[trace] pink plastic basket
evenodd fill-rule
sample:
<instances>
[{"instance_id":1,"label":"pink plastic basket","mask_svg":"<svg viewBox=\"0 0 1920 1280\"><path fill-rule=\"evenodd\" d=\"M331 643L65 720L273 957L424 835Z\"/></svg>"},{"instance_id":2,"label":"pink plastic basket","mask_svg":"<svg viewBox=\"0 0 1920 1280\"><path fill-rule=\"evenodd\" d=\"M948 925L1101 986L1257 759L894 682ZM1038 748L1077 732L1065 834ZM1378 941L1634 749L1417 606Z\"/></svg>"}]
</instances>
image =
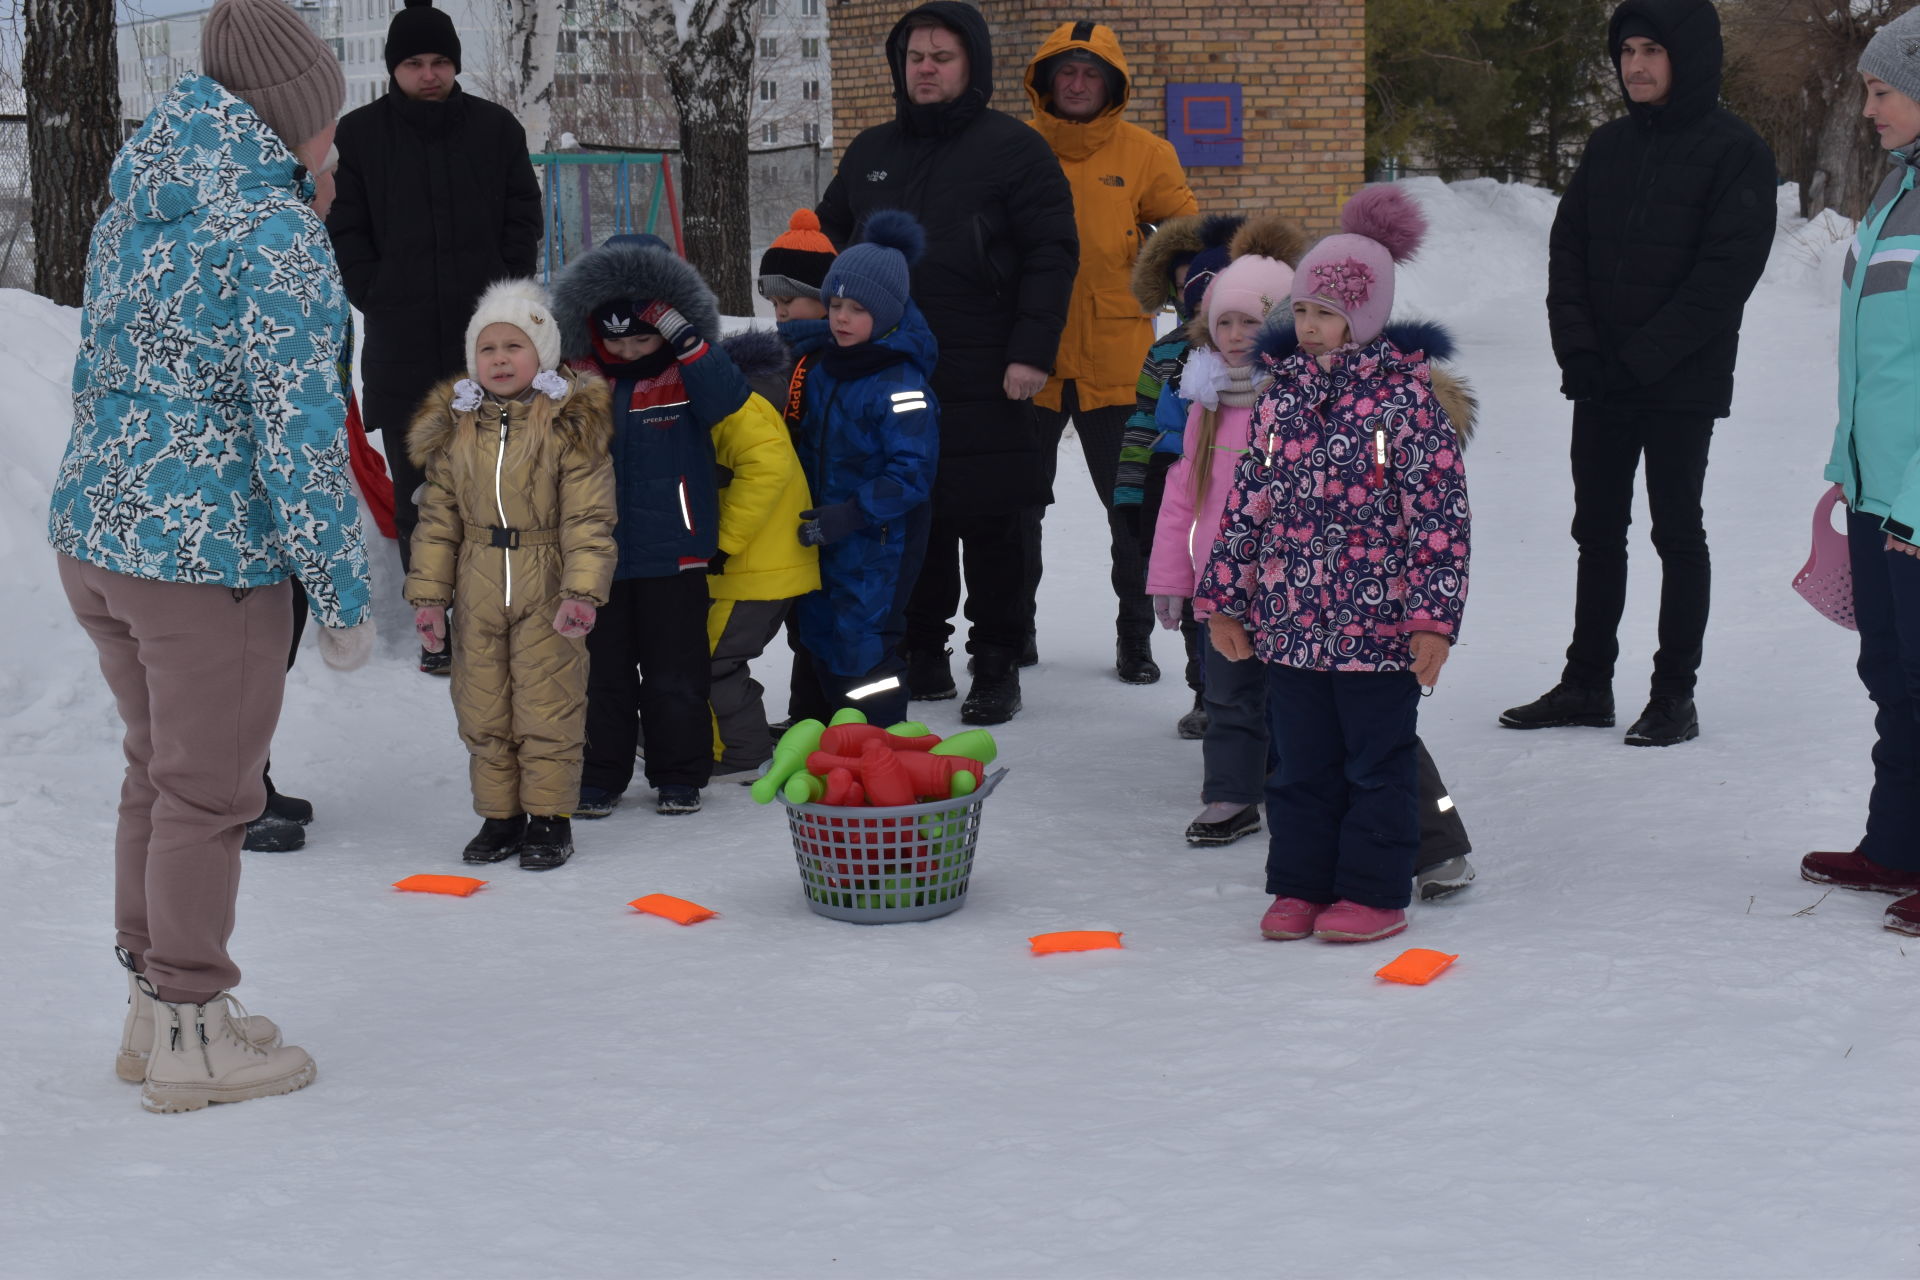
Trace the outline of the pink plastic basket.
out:
<instances>
[{"instance_id":1,"label":"pink plastic basket","mask_svg":"<svg viewBox=\"0 0 1920 1280\"><path fill-rule=\"evenodd\" d=\"M1812 523L1812 541L1809 559L1792 581L1793 589L1824 617L1849 630L1858 630L1854 609L1848 538L1833 526L1832 510L1844 501L1843 486L1836 484L1816 502Z\"/></svg>"}]
</instances>

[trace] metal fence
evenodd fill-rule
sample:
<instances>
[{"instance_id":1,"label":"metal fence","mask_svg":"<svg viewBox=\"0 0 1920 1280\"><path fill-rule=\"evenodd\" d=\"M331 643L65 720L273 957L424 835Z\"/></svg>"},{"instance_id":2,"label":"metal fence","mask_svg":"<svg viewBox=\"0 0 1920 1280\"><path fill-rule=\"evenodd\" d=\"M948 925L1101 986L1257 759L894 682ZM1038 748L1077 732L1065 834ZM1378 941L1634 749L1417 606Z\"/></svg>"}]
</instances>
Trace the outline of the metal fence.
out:
<instances>
[{"instance_id":1,"label":"metal fence","mask_svg":"<svg viewBox=\"0 0 1920 1280\"><path fill-rule=\"evenodd\" d=\"M30 289L33 282L33 244L31 222L31 193L25 116L21 115L0 116L0 288Z\"/></svg>"}]
</instances>

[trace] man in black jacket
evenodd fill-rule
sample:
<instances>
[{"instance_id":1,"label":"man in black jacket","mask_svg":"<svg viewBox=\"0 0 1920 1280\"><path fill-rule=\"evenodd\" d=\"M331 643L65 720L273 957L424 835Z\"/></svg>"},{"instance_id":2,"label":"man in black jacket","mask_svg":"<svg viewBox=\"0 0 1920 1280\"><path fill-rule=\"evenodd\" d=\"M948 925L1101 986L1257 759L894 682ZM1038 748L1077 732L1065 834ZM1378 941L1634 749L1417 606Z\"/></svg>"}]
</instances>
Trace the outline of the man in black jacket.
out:
<instances>
[{"instance_id":1,"label":"man in black jacket","mask_svg":"<svg viewBox=\"0 0 1920 1280\"><path fill-rule=\"evenodd\" d=\"M850 144L817 210L824 231L841 248L857 239L866 217L879 209L902 208L921 220L928 249L912 272L912 293L940 344L933 382L940 404L941 449L926 559L909 603L906 640L910 686L918 699L955 696L946 645L960 598L963 559L975 681L961 713L967 724L1002 723L1021 708L1016 662L1032 628L1032 597L1024 585L1040 508L1051 500L1043 437L1027 403L1047 382L1065 323L1079 253L1071 194L1061 168L1043 138L1026 124L986 106L992 87L991 45L980 12L955 0L933 0L902 17L885 42L896 104L895 120L861 132Z\"/></svg>"},{"instance_id":2,"label":"man in black jacket","mask_svg":"<svg viewBox=\"0 0 1920 1280\"><path fill-rule=\"evenodd\" d=\"M1710 567L1700 501L1714 421L1729 414L1742 310L1766 263L1775 225L1775 171L1771 152L1751 128L1718 105L1723 52L1717 15L1709 0L1625 0L1612 14L1608 38L1629 113L1595 131L1561 201L1551 233L1547 308L1564 394L1575 403L1571 452L1575 510L1572 529L1579 551L1574 631L1560 683L1540 699L1502 713L1501 724L1514 728L1615 724L1612 679L1627 583L1627 538L1638 459L1645 454L1652 540L1664 572L1650 702L1624 738L1629 745L1673 745L1699 735L1693 695L1708 614Z\"/></svg>"},{"instance_id":3,"label":"man in black jacket","mask_svg":"<svg viewBox=\"0 0 1920 1280\"><path fill-rule=\"evenodd\" d=\"M366 331L362 357L363 415L367 430L380 432L394 480L396 523L403 566L410 564L410 539L418 517L412 496L424 478L406 457L406 431L417 405L438 380L467 366L463 335L479 296L491 282L534 274L543 227L542 203L522 128L505 108L464 93L455 80L461 62L459 37L444 11L410 0L391 21L384 52L393 82L386 96L346 114L337 125L337 192L327 222L349 299L365 315ZM449 655L421 651L422 670L445 674Z\"/></svg>"}]
</instances>

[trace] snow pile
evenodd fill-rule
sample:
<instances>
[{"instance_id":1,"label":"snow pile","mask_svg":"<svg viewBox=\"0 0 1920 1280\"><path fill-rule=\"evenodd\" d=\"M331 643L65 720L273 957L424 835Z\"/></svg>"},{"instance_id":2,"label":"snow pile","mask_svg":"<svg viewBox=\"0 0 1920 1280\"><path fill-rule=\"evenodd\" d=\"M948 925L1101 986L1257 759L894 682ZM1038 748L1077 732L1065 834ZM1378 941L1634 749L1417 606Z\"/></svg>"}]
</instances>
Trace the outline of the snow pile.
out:
<instances>
[{"instance_id":1,"label":"snow pile","mask_svg":"<svg viewBox=\"0 0 1920 1280\"><path fill-rule=\"evenodd\" d=\"M1444 318L1459 314L1464 305L1473 307L1516 296L1514 305L1538 311L1543 305L1539 282L1545 278L1548 236L1558 199L1548 190L1523 184L1503 184L1487 178L1449 184L1431 177L1408 179L1400 185L1419 202L1430 226L1415 260L1395 271L1396 314Z\"/></svg>"},{"instance_id":2,"label":"snow pile","mask_svg":"<svg viewBox=\"0 0 1920 1280\"><path fill-rule=\"evenodd\" d=\"M107 951L118 736L85 639L66 617L38 529L64 428L70 314L0 293L0 344L16 416L0 440L8 563L0 582L0 731L8 783L0 809L15 1034L0 1041L0 1127L11 1153L9 1275L522 1277L675 1276L1218 1276L1283 1266L1304 1276L1911 1276L1919 1238L1911 1214L1916 951L1878 927L1884 897L1822 892L1796 878L1800 853L1853 841L1864 809L1871 710L1852 673L1851 639L1791 595L1832 424L1833 250L1803 270L1789 258L1813 233L1791 218L1746 322L1735 414L1719 428L1706 502L1717 564L1698 742L1664 752L1625 749L1614 731L1505 732L1494 715L1554 682L1571 615L1567 417L1542 323L1548 194L1524 187L1410 182L1435 229L1401 296L1454 329L1486 415L1467 460L1476 518L1472 597L1462 641L1420 723L1472 834L1480 880L1459 898L1417 910L1404 942L1354 948L1260 940L1264 839L1195 852L1179 836L1198 806L1199 748L1172 733L1188 704L1176 639L1158 632L1159 686L1130 688L1113 679L1105 532L1076 442L1063 448L1026 710L997 733L1010 776L988 801L969 905L943 921L863 930L807 912L781 816L722 785L695 817L658 817L640 781L610 819L578 824L576 861L542 877L502 864L470 900L389 892L404 874L459 870L456 851L475 825L445 686L410 670L399 633L384 660L344 678L302 659L275 744L275 780L318 806L307 851L248 857L235 943L246 999L314 1053L321 1075L305 1092L186 1117L148 1118L109 1070L123 987ZM1652 651L1657 581L1642 509L1617 693L1624 716L1637 712ZM1371 976L1405 944L1461 956L1431 988L1388 987ZM1035 959L1024 939L1051 929L1120 929L1127 950ZM210 1245L154 1251L154 1216L197 1222L211 1205L233 1224ZM686 929L624 907L649 891L685 896L722 914ZM937 733L959 728L952 701L915 706ZM787 652L777 643L755 674L783 690Z\"/></svg>"}]
</instances>

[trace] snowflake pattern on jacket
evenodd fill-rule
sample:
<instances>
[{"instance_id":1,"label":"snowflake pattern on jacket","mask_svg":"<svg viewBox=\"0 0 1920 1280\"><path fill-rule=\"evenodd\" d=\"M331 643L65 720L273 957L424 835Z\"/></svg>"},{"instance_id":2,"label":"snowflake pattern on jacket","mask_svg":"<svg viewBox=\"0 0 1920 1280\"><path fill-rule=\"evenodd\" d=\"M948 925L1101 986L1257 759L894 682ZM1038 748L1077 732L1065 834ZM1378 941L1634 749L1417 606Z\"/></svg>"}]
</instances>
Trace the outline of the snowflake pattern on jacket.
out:
<instances>
[{"instance_id":1,"label":"snowflake pattern on jacket","mask_svg":"<svg viewBox=\"0 0 1920 1280\"><path fill-rule=\"evenodd\" d=\"M291 152L248 106L206 76L183 79L120 151L110 177L111 201L96 225L89 248L79 350L72 377L74 422L52 498L48 533L55 550L115 572L152 580L253 587L297 577L322 625L336 628L361 622L369 602L368 566L346 447L345 406L337 363L345 340L349 310L324 225L307 206L314 184Z\"/></svg>"},{"instance_id":2,"label":"snowflake pattern on jacket","mask_svg":"<svg viewBox=\"0 0 1920 1280\"><path fill-rule=\"evenodd\" d=\"M1408 635L1424 629L1457 638L1467 591L1470 519L1461 449L1452 424L1433 392L1427 356L1422 350L1403 351L1387 336L1336 353L1330 370L1297 349L1290 326L1268 330L1261 356L1274 370L1274 381L1253 409L1252 446L1237 468L1222 527L1198 595L1247 627L1258 660L1304 669L1356 672L1404 670L1411 665ZM1376 469L1376 445L1385 447L1385 467Z\"/></svg>"}]
</instances>

